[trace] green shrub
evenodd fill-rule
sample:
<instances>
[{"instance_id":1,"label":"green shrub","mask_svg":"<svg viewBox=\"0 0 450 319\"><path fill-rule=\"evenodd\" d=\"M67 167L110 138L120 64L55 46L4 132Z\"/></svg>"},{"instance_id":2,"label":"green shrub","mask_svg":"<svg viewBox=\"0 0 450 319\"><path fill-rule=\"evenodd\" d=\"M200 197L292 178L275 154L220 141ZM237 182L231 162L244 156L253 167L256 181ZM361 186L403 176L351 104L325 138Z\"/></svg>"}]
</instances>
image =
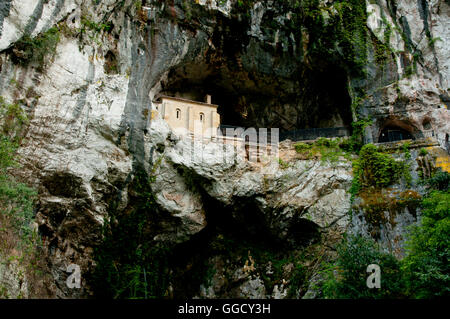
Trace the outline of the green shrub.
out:
<instances>
[{"instance_id":1,"label":"green shrub","mask_svg":"<svg viewBox=\"0 0 450 319\"><path fill-rule=\"evenodd\" d=\"M425 156L429 153L428 152L425 148L421 148L419 154L421 156Z\"/></svg>"},{"instance_id":2,"label":"green shrub","mask_svg":"<svg viewBox=\"0 0 450 319\"><path fill-rule=\"evenodd\" d=\"M315 157L320 155L322 162L326 162L328 161L332 163L338 161L340 156L345 156L347 155L340 146L343 140L339 139L331 139L320 137L314 143L310 144L301 142L296 144L295 145L296 152L303 155L308 159Z\"/></svg>"},{"instance_id":3,"label":"green shrub","mask_svg":"<svg viewBox=\"0 0 450 319\"><path fill-rule=\"evenodd\" d=\"M284 161L280 158L278 160L279 165L282 169L286 169L289 168L289 163L288 163Z\"/></svg>"},{"instance_id":4,"label":"green shrub","mask_svg":"<svg viewBox=\"0 0 450 319\"><path fill-rule=\"evenodd\" d=\"M312 149L312 145L311 144L303 143L299 143L295 144L296 153L301 153L308 152Z\"/></svg>"},{"instance_id":5,"label":"green shrub","mask_svg":"<svg viewBox=\"0 0 450 319\"><path fill-rule=\"evenodd\" d=\"M11 142L6 136L2 135L0 138L0 178L4 179L8 178L8 176L7 169L11 167L16 166L16 162L14 158L14 154L17 147L17 145Z\"/></svg>"},{"instance_id":6,"label":"green shrub","mask_svg":"<svg viewBox=\"0 0 450 319\"><path fill-rule=\"evenodd\" d=\"M306 274L306 270L305 267L300 264L295 264L295 268L293 269L292 274L290 280L290 284L288 292L288 297L293 298L295 298L298 289L305 285L305 282L307 282Z\"/></svg>"},{"instance_id":7,"label":"green shrub","mask_svg":"<svg viewBox=\"0 0 450 319\"><path fill-rule=\"evenodd\" d=\"M450 297L450 221L450 192L448 191L432 191L423 201L423 216L420 224L412 227L407 244L407 255L402 263L402 269L405 275L408 295L418 298Z\"/></svg>"},{"instance_id":8,"label":"green shrub","mask_svg":"<svg viewBox=\"0 0 450 319\"><path fill-rule=\"evenodd\" d=\"M92 284L96 296L110 298L130 298L135 299L160 298L166 296L169 282L169 260L170 252L168 247L155 242L149 228L153 218L157 218L157 213L151 188L153 177L149 177L143 170L138 172L131 186L136 196L133 200L135 204L135 208L131 212L118 214L112 206L110 219L104 226L104 239L101 245L96 248L94 258L97 265L92 276Z\"/></svg>"},{"instance_id":9,"label":"green shrub","mask_svg":"<svg viewBox=\"0 0 450 319\"><path fill-rule=\"evenodd\" d=\"M0 96L0 120L2 124L0 136L0 210L2 223L7 223L15 229L16 233L20 238L20 243L31 244L34 240L31 228L31 223L33 219L33 203L37 195L35 190L22 183L17 182L15 178L9 173L9 169L18 166L16 158L16 152L21 136L21 132L23 127L28 121L25 113L18 104L7 104L4 99Z\"/></svg>"},{"instance_id":10,"label":"green shrub","mask_svg":"<svg viewBox=\"0 0 450 319\"><path fill-rule=\"evenodd\" d=\"M382 188L389 186L393 184L403 177L408 181L410 181L409 167L404 162L398 161L388 154L380 152L376 146L372 144L366 144L361 150L359 154L359 159L355 160L353 164L354 174L358 184L361 189L369 187Z\"/></svg>"},{"instance_id":11,"label":"green shrub","mask_svg":"<svg viewBox=\"0 0 450 319\"><path fill-rule=\"evenodd\" d=\"M29 35L26 35L16 42L15 46L12 51L13 53L13 61L22 65L26 66L30 64L35 64L40 72L42 71L49 61L49 58L53 58L56 53L56 49L60 38L60 34L58 28L54 27L32 39Z\"/></svg>"},{"instance_id":12,"label":"green shrub","mask_svg":"<svg viewBox=\"0 0 450 319\"><path fill-rule=\"evenodd\" d=\"M34 203L37 197L36 190L18 181L11 172L19 167L17 160L17 148L22 137L21 133L22 127L28 120L18 104L7 104L0 96L0 122L2 126L0 130L0 255L3 261L17 261L20 269L24 271L19 274L19 279L26 276L27 280L26 285L30 296L41 296L41 286L45 276L48 275L46 265L41 256L35 248L41 246L40 237L33 227L34 217ZM18 298L23 296L6 295L8 289L0 289L0 293L3 297Z\"/></svg>"},{"instance_id":13,"label":"green shrub","mask_svg":"<svg viewBox=\"0 0 450 319\"><path fill-rule=\"evenodd\" d=\"M322 290L325 298L331 298L335 299L346 298L352 299L371 298L397 298L402 296L403 286L401 275L399 262L392 255L382 252L373 240L357 236L350 236L345 238L337 248L338 256L334 266L329 267L326 272L327 278L323 284ZM371 264L376 264L380 266L381 272L381 288L368 288L366 282L368 276L367 267Z\"/></svg>"},{"instance_id":14,"label":"green shrub","mask_svg":"<svg viewBox=\"0 0 450 319\"><path fill-rule=\"evenodd\" d=\"M112 24L111 22L105 23L97 23L88 19L88 18L83 16L81 19L81 22L83 26L81 31L83 32L87 29L92 30L99 33L100 32L104 31L107 32L111 30L112 28Z\"/></svg>"},{"instance_id":15,"label":"green shrub","mask_svg":"<svg viewBox=\"0 0 450 319\"><path fill-rule=\"evenodd\" d=\"M4 136L9 138L11 141L18 142L21 138L22 134L22 130L28 122L26 114L20 106L19 104L15 103L9 104L5 102L4 98L0 96L0 121L2 124L1 129Z\"/></svg>"},{"instance_id":16,"label":"green shrub","mask_svg":"<svg viewBox=\"0 0 450 319\"><path fill-rule=\"evenodd\" d=\"M364 136L365 128L370 125L372 124L372 120L370 118L366 119L363 119L356 121L352 123L352 134L349 140L345 145L348 149L348 151L359 152L362 147L363 147L364 143Z\"/></svg>"},{"instance_id":17,"label":"green shrub","mask_svg":"<svg viewBox=\"0 0 450 319\"><path fill-rule=\"evenodd\" d=\"M337 145L337 144L334 140L325 138L323 137L321 137L317 139L314 144L318 146L329 147L336 147Z\"/></svg>"},{"instance_id":18,"label":"green shrub","mask_svg":"<svg viewBox=\"0 0 450 319\"><path fill-rule=\"evenodd\" d=\"M402 146L403 153L405 154L405 158L408 159L412 158L411 157L411 154L409 150L409 149L411 145L411 143L409 142L404 142Z\"/></svg>"},{"instance_id":19,"label":"green shrub","mask_svg":"<svg viewBox=\"0 0 450 319\"><path fill-rule=\"evenodd\" d=\"M19 182L7 172L10 168L18 166L15 156L17 147L17 144L13 142L6 136L0 134L0 224L3 230L0 234L0 254L8 255L12 247L21 251L25 257L30 259L34 258L32 251L33 247L40 241L37 235L32 229L32 223L34 219L33 210L33 204L38 192L24 184Z\"/></svg>"},{"instance_id":20,"label":"green shrub","mask_svg":"<svg viewBox=\"0 0 450 319\"><path fill-rule=\"evenodd\" d=\"M344 138L346 139L341 139L343 140L339 143L339 147L343 150L347 152L351 152L353 151L353 147L352 142L350 138Z\"/></svg>"},{"instance_id":21,"label":"green shrub","mask_svg":"<svg viewBox=\"0 0 450 319\"><path fill-rule=\"evenodd\" d=\"M429 179L426 182L431 188L439 190L448 190L450 183L450 173L449 173L445 171L438 171Z\"/></svg>"}]
</instances>

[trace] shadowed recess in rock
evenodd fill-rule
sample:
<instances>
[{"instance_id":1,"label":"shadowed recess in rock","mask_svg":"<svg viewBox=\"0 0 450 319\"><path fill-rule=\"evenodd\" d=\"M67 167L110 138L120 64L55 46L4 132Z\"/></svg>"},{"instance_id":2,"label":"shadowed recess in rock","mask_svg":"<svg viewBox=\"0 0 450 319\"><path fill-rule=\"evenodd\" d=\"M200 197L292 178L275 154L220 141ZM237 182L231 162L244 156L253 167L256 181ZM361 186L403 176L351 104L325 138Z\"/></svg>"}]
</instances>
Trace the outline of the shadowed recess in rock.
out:
<instances>
[{"instance_id":1,"label":"shadowed recess in rock","mask_svg":"<svg viewBox=\"0 0 450 319\"><path fill-rule=\"evenodd\" d=\"M168 80L163 83L162 94L187 98L192 100L203 101L205 94L212 94L212 103L219 105L218 111L221 116L221 124L249 127L278 127L281 131L305 128L349 126L352 120L350 109L351 100L348 94L345 71L339 68L331 65L322 69L314 70L298 70L294 76L285 77L274 74L265 74L259 70L247 70L233 66L232 61L224 61L217 63L210 61L199 62L188 63L173 69L169 72Z\"/></svg>"},{"instance_id":2,"label":"shadowed recess in rock","mask_svg":"<svg viewBox=\"0 0 450 319\"><path fill-rule=\"evenodd\" d=\"M199 295L201 285L208 286L217 272L224 268L223 280L219 279L220 287L213 287L223 295L231 298L242 297L240 288L248 278L245 273L246 269L258 276L262 276L268 289L272 288L273 282L261 271L260 267L265 267L270 263L287 264L295 251L301 250L320 240L320 233L317 225L307 220L299 218L292 222L286 237L282 238L272 230L263 214L254 204L244 202L229 206L225 206L204 194L203 199L208 224L205 229L191 237L191 239L174 247L171 254L170 262L171 267L174 271L171 280L174 298L191 298ZM240 274L241 268L245 270L244 274ZM214 266L211 261L215 261Z\"/></svg>"}]
</instances>

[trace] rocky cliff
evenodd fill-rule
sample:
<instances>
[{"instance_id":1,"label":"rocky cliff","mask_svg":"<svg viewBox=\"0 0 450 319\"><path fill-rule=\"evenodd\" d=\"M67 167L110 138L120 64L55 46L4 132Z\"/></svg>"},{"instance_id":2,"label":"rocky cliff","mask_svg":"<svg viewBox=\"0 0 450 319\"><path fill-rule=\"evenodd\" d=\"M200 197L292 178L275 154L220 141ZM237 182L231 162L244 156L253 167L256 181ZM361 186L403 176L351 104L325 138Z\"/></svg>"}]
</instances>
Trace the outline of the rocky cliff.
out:
<instances>
[{"instance_id":1,"label":"rocky cliff","mask_svg":"<svg viewBox=\"0 0 450 319\"><path fill-rule=\"evenodd\" d=\"M212 94L224 124L263 127L279 127L282 131L302 128L347 126L368 118L372 120L363 133L366 142L377 142L381 130L388 127L402 128L418 138L432 129L437 139L436 149L447 147L450 125L448 109L450 72L448 47L450 2L442 0L426 1L389 0L367 1L300 1L200 0L196 1L36 0L7 0L0 3L0 95L9 103L17 103L29 118L18 153L22 168L14 170L14 175L39 191L34 210L36 227L42 239L42 256L49 274L47 295L62 297L88 297L96 294L95 271L106 230L117 226L124 217L138 211L148 247L163 246L172 253L165 270L172 276L161 295L180 297L299 297L314 294L308 287L320 263L334 257L333 244L347 231L370 233L389 249L401 253L402 230L418 216L410 207L401 207L397 222L371 224L364 216L368 197L351 202L352 158L341 156L335 162L301 156L289 140L281 145L279 160L261 165L248 162L217 144L198 145L173 134L163 121L152 118L152 101L158 93L196 99ZM69 289L66 283L70 263L81 266L82 284L80 289ZM415 169L423 167L419 149L414 149L411 156L413 179L418 179ZM398 193L412 189L419 194L423 191L415 182L411 188L404 183L398 185ZM15 268L6 272L0 268L0 281L11 282ZM20 290L14 282L9 289L12 296ZM302 254L302 272L295 261Z\"/></svg>"}]
</instances>

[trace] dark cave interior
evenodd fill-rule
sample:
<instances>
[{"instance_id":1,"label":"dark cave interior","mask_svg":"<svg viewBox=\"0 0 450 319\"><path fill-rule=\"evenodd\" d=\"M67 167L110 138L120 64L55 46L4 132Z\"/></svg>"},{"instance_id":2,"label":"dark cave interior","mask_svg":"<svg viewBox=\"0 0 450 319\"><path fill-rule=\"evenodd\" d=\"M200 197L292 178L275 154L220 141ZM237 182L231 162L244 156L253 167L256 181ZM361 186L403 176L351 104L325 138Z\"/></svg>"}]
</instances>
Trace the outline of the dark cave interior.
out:
<instances>
[{"instance_id":1,"label":"dark cave interior","mask_svg":"<svg viewBox=\"0 0 450 319\"><path fill-rule=\"evenodd\" d=\"M162 95L175 96L197 101L204 101L206 94L212 95L212 103L219 105L218 112L221 117L221 124L246 127L253 127L280 128L280 132L300 129L351 126L352 121L351 108L351 99L348 93L346 72L339 68L331 66L320 70L304 70L301 75L290 78L245 71L241 68L229 67L227 63L216 66L212 64L191 62L173 69L169 72L167 80L162 83Z\"/></svg>"},{"instance_id":2,"label":"dark cave interior","mask_svg":"<svg viewBox=\"0 0 450 319\"><path fill-rule=\"evenodd\" d=\"M413 135L409 132L406 130L399 127L391 126L387 126L381 130L378 141L380 143L390 142L404 140L412 139L413 140L415 139Z\"/></svg>"},{"instance_id":3,"label":"dark cave interior","mask_svg":"<svg viewBox=\"0 0 450 319\"><path fill-rule=\"evenodd\" d=\"M300 217L290 224L287 238L280 238L280 234L275 230L268 227L269 223L264 214L252 201L239 201L230 206L225 206L202 191L202 196L207 218L207 226L201 231L193 236L189 240L174 247L170 264L176 275L172 280L175 298L191 298L198 294L200 285L205 283L204 281L211 269L210 258L217 256L224 256L226 260L238 267L242 267L248 254L269 254L276 260L285 258L290 251L301 249L319 241L321 236L318 225ZM226 289L232 289L229 285Z\"/></svg>"}]
</instances>

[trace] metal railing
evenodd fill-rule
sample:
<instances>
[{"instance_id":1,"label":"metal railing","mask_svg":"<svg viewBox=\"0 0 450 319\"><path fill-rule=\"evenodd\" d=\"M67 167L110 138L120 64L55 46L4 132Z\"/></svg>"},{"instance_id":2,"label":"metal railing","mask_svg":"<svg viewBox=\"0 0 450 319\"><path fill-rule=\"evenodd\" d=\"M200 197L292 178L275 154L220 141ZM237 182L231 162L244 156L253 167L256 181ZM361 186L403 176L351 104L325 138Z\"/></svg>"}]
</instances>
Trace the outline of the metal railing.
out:
<instances>
[{"instance_id":1,"label":"metal railing","mask_svg":"<svg viewBox=\"0 0 450 319\"><path fill-rule=\"evenodd\" d=\"M219 129L220 129L221 133L223 136L227 136L227 129L231 129L234 130L233 134L234 135L229 137L234 137L244 139L247 141L249 140L249 134L252 134L252 132L247 131L246 132L247 128L243 127L228 125L220 125ZM264 144L270 144L272 140L272 138L271 129L269 128L264 132L260 132L258 128L255 128L256 133L256 137L257 142L262 142L262 140ZM277 133L277 135L274 139L274 142L277 143L279 142L279 138Z\"/></svg>"},{"instance_id":2,"label":"metal railing","mask_svg":"<svg viewBox=\"0 0 450 319\"><path fill-rule=\"evenodd\" d=\"M350 132L349 128L345 127L336 127L334 128L320 128L302 129L289 131L280 133L280 141L284 140L289 139L293 141L310 140L314 140L321 137L328 138L339 137L343 137L350 136Z\"/></svg>"},{"instance_id":3,"label":"metal railing","mask_svg":"<svg viewBox=\"0 0 450 319\"><path fill-rule=\"evenodd\" d=\"M220 125L220 127L219 128L223 136L226 136L226 130L228 129L232 129L236 131L237 132L242 132L242 133L246 130L245 129L244 127L233 126L231 125ZM242 134L239 134L240 135L236 137L242 137Z\"/></svg>"},{"instance_id":4,"label":"metal railing","mask_svg":"<svg viewBox=\"0 0 450 319\"><path fill-rule=\"evenodd\" d=\"M330 138L337 137L343 137L350 136L350 131L348 127L337 127L333 128L317 128L305 129L293 130L279 133L279 142L288 139L293 141L310 140L314 140L320 137ZM234 129L238 133L236 137L243 137L245 129L244 127L233 126L229 125L220 125L220 129L223 135L226 135L226 129ZM268 129L267 139L270 144L270 129ZM258 128L256 131L258 132Z\"/></svg>"}]
</instances>

